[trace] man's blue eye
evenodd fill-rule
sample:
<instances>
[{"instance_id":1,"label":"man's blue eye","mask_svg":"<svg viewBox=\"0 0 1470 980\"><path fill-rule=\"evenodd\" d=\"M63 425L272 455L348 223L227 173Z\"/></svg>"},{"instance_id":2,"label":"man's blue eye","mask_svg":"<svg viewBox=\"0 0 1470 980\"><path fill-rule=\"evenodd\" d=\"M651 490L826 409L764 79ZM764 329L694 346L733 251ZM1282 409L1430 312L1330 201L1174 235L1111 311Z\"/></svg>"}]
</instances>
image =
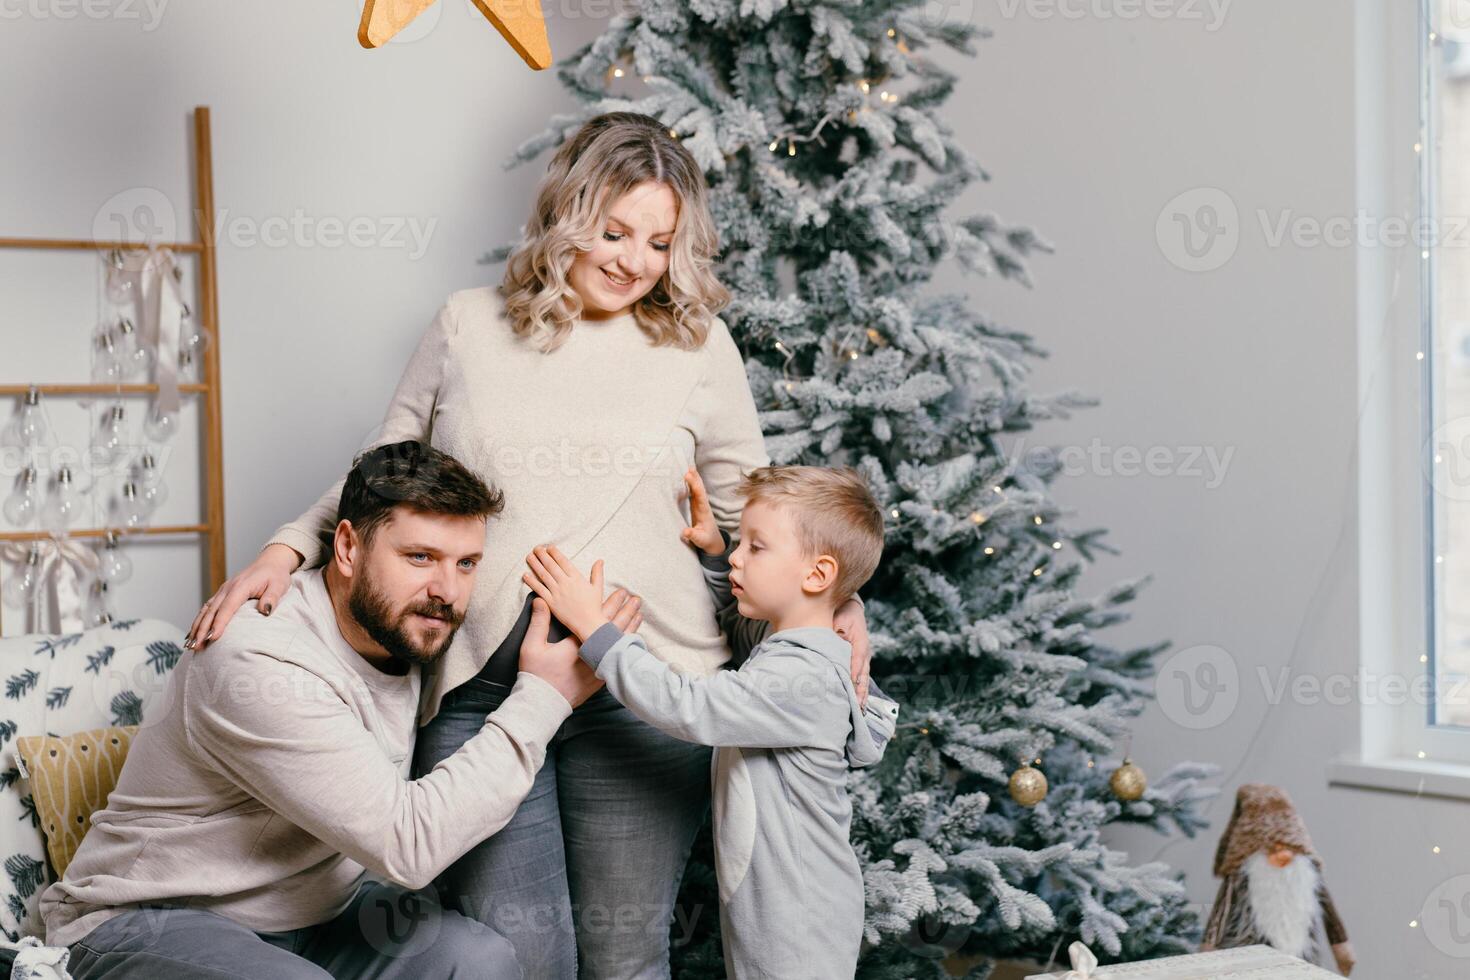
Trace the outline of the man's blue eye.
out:
<instances>
[{"instance_id":1,"label":"man's blue eye","mask_svg":"<svg viewBox=\"0 0 1470 980\"><path fill-rule=\"evenodd\" d=\"M467 568L472 569L476 567L477 563L474 559L465 559L461 561L461 565Z\"/></svg>"},{"instance_id":2,"label":"man's blue eye","mask_svg":"<svg viewBox=\"0 0 1470 980\"><path fill-rule=\"evenodd\" d=\"M429 556L425 553L414 553L409 556L411 559L416 561L420 559L427 561Z\"/></svg>"}]
</instances>

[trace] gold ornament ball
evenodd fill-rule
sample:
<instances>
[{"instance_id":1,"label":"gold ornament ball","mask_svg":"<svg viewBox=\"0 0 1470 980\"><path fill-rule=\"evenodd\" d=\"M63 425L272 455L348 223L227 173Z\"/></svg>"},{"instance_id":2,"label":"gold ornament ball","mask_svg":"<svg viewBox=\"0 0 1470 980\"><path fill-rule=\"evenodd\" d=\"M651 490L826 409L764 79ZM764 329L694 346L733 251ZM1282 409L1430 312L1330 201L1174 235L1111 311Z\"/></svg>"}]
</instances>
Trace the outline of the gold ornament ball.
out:
<instances>
[{"instance_id":1,"label":"gold ornament ball","mask_svg":"<svg viewBox=\"0 0 1470 980\"><path fill-rule=\"evenodd\" d=\"M1010 775L1008 787L1011 797L1020 805L1030 807L1035 805L1045 798L1048 791L1048 784L1046 778L1042 772L1028 764L1018 769Z\"/></svg>"},{"instance_id":2,"label":"gold ornament ball","mask_svg":"<svg viewBox=\"0 0 1470 980\"><path fill-rule=\"evenodd\" d=\"M1147 779L1144 771L1129 760L1125 759L1124 763L1111 774L1109 782L1110 787L1115 796L1124 801L1135 801L1141 799L1147 787Z\"/></svg>"}]
</instances>

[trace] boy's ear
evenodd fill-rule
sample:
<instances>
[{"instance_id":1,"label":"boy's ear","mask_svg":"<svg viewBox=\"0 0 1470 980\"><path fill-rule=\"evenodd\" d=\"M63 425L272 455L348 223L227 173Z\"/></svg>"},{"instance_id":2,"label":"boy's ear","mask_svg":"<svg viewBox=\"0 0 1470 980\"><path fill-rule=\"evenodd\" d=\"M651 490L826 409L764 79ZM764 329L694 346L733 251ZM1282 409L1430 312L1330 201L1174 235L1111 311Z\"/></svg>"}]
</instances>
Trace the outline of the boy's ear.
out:
<instances>
[{"instance_id":1,"label":"boy's ear","mask_svg":"<svg viewBox=\"0 0 1470 980\"><path fill-rule=\"evenodd\" d=\"M829 591L835 583L838 573L838 564L835 558L826 554L822 554L815 559L802 583L803 591L813 596Z\"/></svg>"}]
</instances>

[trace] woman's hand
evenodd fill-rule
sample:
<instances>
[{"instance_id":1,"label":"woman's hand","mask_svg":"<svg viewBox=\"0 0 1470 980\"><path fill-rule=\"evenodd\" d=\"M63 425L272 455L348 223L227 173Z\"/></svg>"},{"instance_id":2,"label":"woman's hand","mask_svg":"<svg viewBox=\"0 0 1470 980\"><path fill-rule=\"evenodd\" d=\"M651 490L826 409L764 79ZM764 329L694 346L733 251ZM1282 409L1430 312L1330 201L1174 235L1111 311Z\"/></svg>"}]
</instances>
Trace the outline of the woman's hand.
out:
<instances>
[{"instance_id":1,"label":"woman's hand","mask_svg":"<svg viewBox=\"0 0 1470 980\"><path fill-rule=\"evenodd\" d=\"M589 579L585 577L556 547L538 546L525 558L532 571L523 575L523 580L549 607L552 614L583 642L610 619L603 612L604 593L603 564L601 558L594 563Z\"/></svg>"},{"instance_id":2,"label":"woman's hand","mask_svg":"<svg viewBox=\"0 0 1470 980\"><path fill-rule=\"evenodd\" d=\"M201 650L220 635L239 608L251 598L259 598L257 609L268 616L289 587L290 575L305 561L302 555L286 545L274 544L264 549L251 565L223 584L201 609L190 628L184 644L188 649Z\"/></svg>"},{"instance_id":3,"label":"woman's hand","mask_svg":"<svg viewBox=\"0 0 1470 980\"><path fill-rule=\"evenodd\" d=\"M850 671L860 705L865 705L868 695L871 654L870 641L863 606L855 599L848 599L837 611L834 617L834 627L837 633L852 644Z\"/></svg>"}]
</instances>

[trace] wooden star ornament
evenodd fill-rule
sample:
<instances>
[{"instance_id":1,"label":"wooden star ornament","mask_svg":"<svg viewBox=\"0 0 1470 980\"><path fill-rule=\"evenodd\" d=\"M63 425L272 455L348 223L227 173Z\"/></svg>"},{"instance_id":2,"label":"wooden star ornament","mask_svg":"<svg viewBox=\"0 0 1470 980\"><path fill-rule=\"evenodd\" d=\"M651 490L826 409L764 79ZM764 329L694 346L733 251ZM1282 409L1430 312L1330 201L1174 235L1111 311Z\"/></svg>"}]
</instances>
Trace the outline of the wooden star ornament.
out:
<instances>
[{"instance_id":1,"label":"wooden star ornament","mask_svg":"<svg viewBox=\"0 0 1470 980\"><path fill-rule=\"evenodd\" d=\"M532 69L541 70L551 66L552 54L539 0L471 0L474 4ZM436 0L366 0L357 36L365 48L375 48L385 44Z\"/></svg>"}]
</instances>

